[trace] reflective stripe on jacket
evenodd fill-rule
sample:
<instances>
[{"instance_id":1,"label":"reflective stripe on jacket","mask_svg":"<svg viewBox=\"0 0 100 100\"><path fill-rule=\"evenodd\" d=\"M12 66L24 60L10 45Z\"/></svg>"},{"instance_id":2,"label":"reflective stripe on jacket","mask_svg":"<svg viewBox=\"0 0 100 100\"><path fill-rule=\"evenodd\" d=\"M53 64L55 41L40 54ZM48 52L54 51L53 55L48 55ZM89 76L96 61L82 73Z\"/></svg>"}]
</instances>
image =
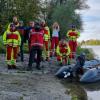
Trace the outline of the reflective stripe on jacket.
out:
<instances>
[{"instance_id":1,"label":"reflective stripe on jacket","mask_svg":"<svg viewBox=\"0 0 100 100\"><path fill-rule=\"evenodd\" d=\"M6 30L4 34L3 35L3 41L5 45L7 45L16 46L21 44L21 40L20 35L18 31L12 32L11 32L7 30L7 32Z\"/></svg>"},{"instance_id":2,"label":"reflective stripe on jacket","mask_svg":"<svg viewBox=\"0 0 100 100\"><path fill-rule=\"evenodd\" d=\"M70 30L67 32L67 36L69 39L70 40L76 41L77 39L80 35L80 33L79 32L75 30L75 31Z\"/></svg>"},{"instance_id":3,"label":"reflective stripe on jacket","mask_svg":"<svg viewBox=\"0 0 100 100\"><path fill-rule=\"evenodd\" d=\"M70 49L68 44L67 43L64 45L63 45L59 43L58 47L57 45L56 53L61 56L66 55L67 57L70 53Z\"/></svg>"},{"instance_id":4,"label":"reflective stripe on jacket","mask_svg":"<svg viewBox=\"0 0 100 100\"><path fill-rule=\"evenodd\" d=\"M31 47L34 46L38 46L43 47L43 38L44 32L45 31L41 30L38 32L33 29L30 31L30 38L29 39Z\"/></svg>"}]
</instances>

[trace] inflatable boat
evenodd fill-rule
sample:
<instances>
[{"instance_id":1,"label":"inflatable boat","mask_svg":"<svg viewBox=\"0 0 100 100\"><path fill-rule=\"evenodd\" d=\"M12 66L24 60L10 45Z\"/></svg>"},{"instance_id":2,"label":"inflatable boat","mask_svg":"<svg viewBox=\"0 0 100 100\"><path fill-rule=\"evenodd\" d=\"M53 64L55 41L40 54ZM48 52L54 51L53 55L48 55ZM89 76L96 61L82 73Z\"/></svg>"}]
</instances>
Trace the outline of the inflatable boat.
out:
<instances>
[{"instance_id":1,"label":"inflatable boat","mask_svg":"<svg viewBox=\"0 0 100 100\"><path fill-rule=\"evenodd\" d=\"M82 76L81 74L80 77L79 81L82 82L93 82L100 81L100 67L99 63L100 65L100 61L96 61L92 60L94 61L89 62L91 61L87 61L83 67L84 72ZM64 66L59 69L55 75L60 78L66 78L66 79L72 75L73 71L73 69L74 65L69 65L71 66ZM98 66L96 66L97 64Z\"/></svg>"}]
</instances>

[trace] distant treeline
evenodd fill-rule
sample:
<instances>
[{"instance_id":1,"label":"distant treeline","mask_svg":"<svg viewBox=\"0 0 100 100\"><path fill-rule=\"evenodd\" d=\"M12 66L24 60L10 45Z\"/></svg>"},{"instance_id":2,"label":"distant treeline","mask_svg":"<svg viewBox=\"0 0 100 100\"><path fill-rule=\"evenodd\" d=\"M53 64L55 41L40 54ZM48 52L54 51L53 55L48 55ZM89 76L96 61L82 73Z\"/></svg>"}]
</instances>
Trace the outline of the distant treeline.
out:
<instances>
[{"instance_id":1,"label":"distant treeline","mask_svg":"<svg viewBox=\"0 0 100 100\"><path fill-rule=\"evenodd\" d=\"M83 41L82 40L81 45L100 45L100 40L96 40L92 39L91 40Z\"/></svg>"}]
</instances>

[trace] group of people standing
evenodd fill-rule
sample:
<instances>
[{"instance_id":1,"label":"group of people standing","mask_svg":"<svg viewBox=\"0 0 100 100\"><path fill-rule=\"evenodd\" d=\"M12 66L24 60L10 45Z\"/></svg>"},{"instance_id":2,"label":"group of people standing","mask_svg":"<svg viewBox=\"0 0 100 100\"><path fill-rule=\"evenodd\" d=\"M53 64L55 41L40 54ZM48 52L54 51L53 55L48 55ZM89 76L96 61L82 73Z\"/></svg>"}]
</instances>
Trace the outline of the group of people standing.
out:
<instances>
[{"instance_id":1,"label":"group of people standing","mask_svg":"<svg viewBox=\"0 0 100 100\"><path fill-rule=\"evenodd\" d=\"M24 61L23 50L24 41L25 43L27 39L28 40L29 54L29 61L28 65L27 70L32 70L32 63L35 62L36 62L36 67L39 71L41 69L40 64L42 60L43 52L45 55L45 60L48 61L49 61L50 57L55 56L56 56L58 63L59 61L61 66L62 65L64 59L65 63L69 64L71 59L73 59L75 56L76 51L77 47L77 39L80 35L81 34L77 31L75 26L73 25L71 26L71 30L69 30L66 34L65 38L61 38L63 39L59 40L60 27L58 23L56 22L54 22L52 26L52 30L51 32L48 26L44 21L42 22L38 22L30 21L28 27L24 27L24 25L23 21L19 21L17 17L15 16L14 15L12 23L9 24L7 29L4 33L3 36L3 40L5 47L6 45L6 49L7 61L8 69L16 69L16 61L19 51L20 53L22 63ZM66 41L66 38L68 38L68 41ZM52 32L52 36L51 34Z\"/></svg>"}]
</instances>

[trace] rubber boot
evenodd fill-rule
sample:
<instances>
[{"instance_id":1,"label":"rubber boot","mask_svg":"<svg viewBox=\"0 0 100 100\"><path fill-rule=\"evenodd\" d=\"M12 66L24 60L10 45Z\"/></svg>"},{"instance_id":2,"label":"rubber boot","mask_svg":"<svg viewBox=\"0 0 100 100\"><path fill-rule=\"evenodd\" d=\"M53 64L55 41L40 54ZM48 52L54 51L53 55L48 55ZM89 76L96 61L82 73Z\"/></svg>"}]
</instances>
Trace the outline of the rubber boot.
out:
<instances>
[{"instance_id":1,"label":"rubber boot","mask_svg":"<svg viewBox=\"0 0 100 100\"><path fill-rule=\"evenodd\" d=\"M7 65L8 67L8 69L12 69L12 66L11 65Z\"/></svg>"},{"instance_id":2,"label":"rubber boot","mask_svg":"<svg viewBox=\"0 0 100 100\"><path fill-rule=\"evenodd\" d=\"M41 64L37 64L36 67L36 69L41 70L40 65Z\"/></svg>"},{"instance_id":3,"label":"rubber boot","mask_svg":"<svg viewBox=\"0 0 100 100\"><path fill-rule=\"evenodd\" d=\"M32 65L28 65L27 70L28 71L32 71Z\"/></svg>"},{"instance_id":4,"label":"rubber boot","mask_svg":"<svg viewBox=\"0 0 100 100\"><path fill-rule=\"evenodd\" d=\"M17 65L12 65L12 69L17 69L16 66Z\"/></svg>"}]
</instances>

